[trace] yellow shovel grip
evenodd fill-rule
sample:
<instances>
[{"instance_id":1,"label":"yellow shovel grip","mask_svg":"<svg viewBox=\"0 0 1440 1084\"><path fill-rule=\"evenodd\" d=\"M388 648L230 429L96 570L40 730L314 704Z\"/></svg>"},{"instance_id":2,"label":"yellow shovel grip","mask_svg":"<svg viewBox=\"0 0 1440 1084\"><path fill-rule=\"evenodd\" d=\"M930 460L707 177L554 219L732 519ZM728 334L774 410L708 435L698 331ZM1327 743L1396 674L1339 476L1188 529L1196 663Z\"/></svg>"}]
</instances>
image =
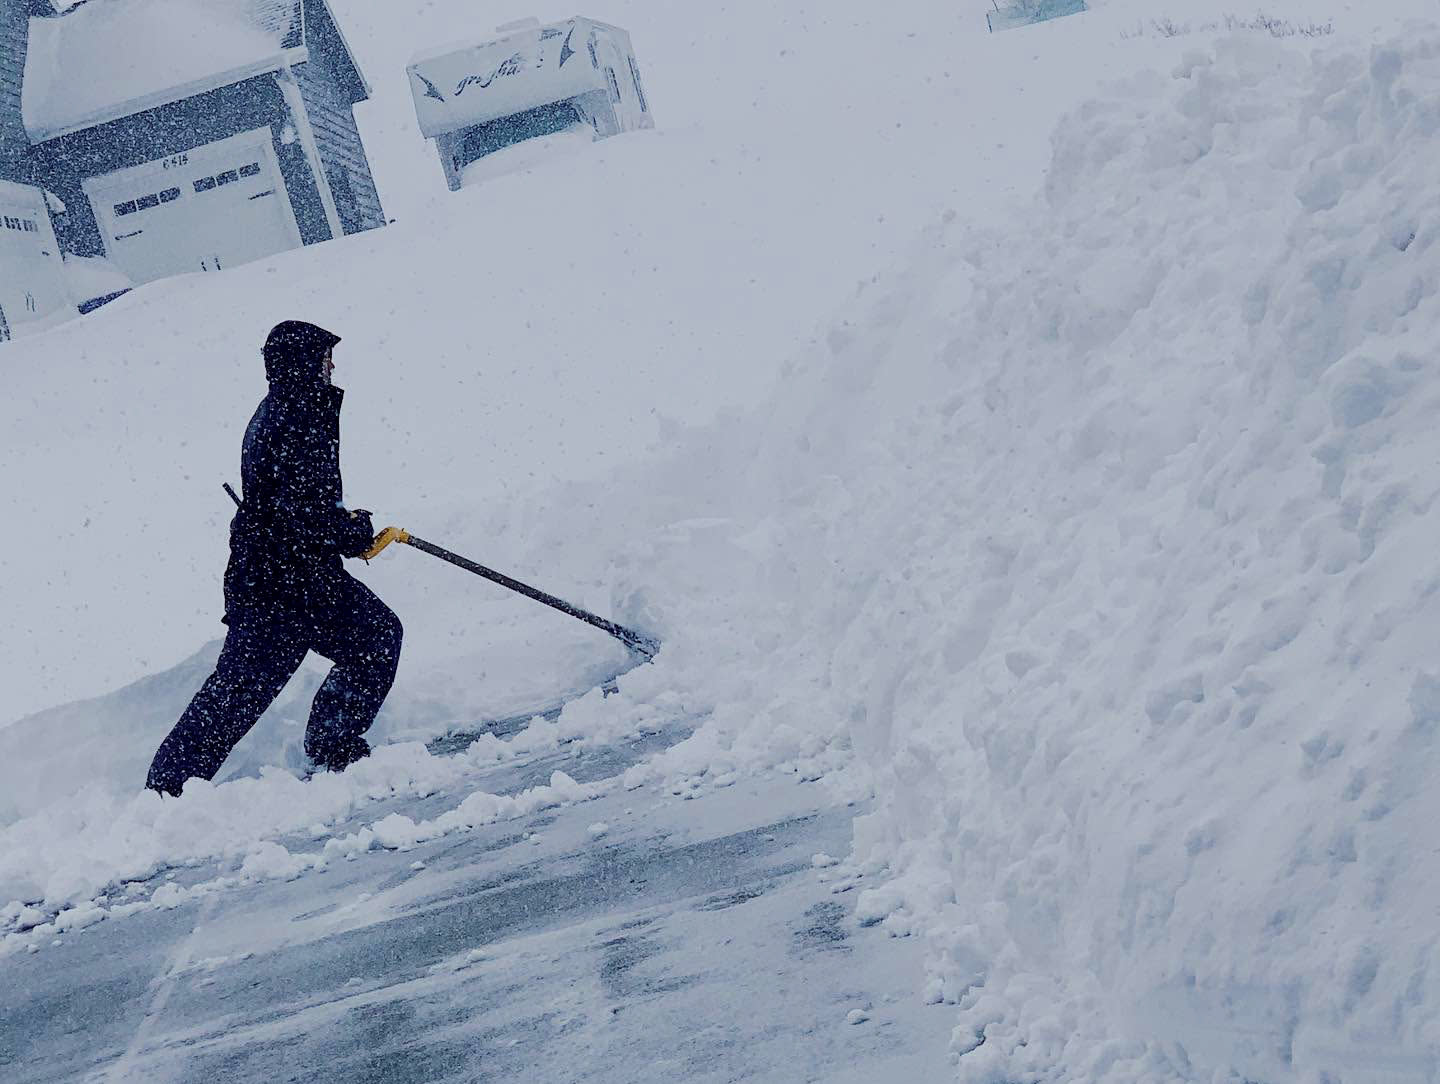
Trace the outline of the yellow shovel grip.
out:
<instances>
[{"instance_id":1,"label":"yellow shovel grip","mask_svg":"<svg viewBox=\"0 0 1440 1084\"><path fill-rule=\"evenodd\" d=\"M370 560L376 557L393 542L408 543L411 535L405 529L392 526L385 528L377 535L371 548L362 555L365 560Z\"/></svg>"}]
</instances>

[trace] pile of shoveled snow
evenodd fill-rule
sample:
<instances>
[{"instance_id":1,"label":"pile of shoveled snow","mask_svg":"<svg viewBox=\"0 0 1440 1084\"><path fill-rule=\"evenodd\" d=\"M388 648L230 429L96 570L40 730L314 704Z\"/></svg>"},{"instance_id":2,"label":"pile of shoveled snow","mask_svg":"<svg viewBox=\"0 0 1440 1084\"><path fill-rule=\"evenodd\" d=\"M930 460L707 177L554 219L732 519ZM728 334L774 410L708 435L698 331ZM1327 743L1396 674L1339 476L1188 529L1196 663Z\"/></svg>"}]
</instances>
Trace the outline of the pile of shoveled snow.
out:
<instances>
[{"instance_id":1,"label":"pile of shoveled snow","mask_svg":"<svg viewBox=\"0 0 1440 1084\"><path fill-rule=\"evenodd\" d=\"M580 785L557 771L548 784L513 795L496 795L472 787L475 774L501 764L553 751L561 745L661 729L686 714L675 698L653 688L653 672L643 671L624 679L625 688L608 696L616 705L601 712L607 696L600 688L567 704L557 719L537 718L507 742L485 734L457 756L434 756L418 741L385 745L341 774L322 773L306 782L280 767L263 768L258 778L237 779L218 785L201 780L189 781L182 800L166 800L147 790L122 798L98 787L69 802L5 827L0 862L0 954L36 944L36 929L43 936L86 915L85 925L147 906L169 906L241 881L296 876L334 857L347 857L376 847L397 848L569 802L585 801L619 785L617 780ZM465 795L452 809L420 823L394 812L351 832L341 827L376 800L417 799L443 791ZM238 873L186 889L146 884L159 871L215 859L234 861ZM298 833L316 842L317 852L293 854L276 839Z\"/></svg>"},{"instance_id":2,"label":"pile of shoveled snow","mask_svg":"<svg viewBox=\"0 0 1440 1084\"><path fill-rule=\"evenodd\" d=\"M657 773L800 733L794 755L848 748L871 777L879 808L856 825L856 859L893 877L861 900L861 917L933 941L928 997L960 1005L955 1047L962 1081L1235 1079L1360 1081L1432 1079L1440 1047L1440 958L1435 937L1440 858L1426 841L1440 814L1439 626L1440 410L1440 190L1440 35L1432 29L1383 47L1309 53L1247 34L1196 50L1172 71L1133 78L1079 109L1058 129L1044 203L1003 233L937 226L898 275L871 291L788 381L752 463L771 512L728 536L775 597L764 650L734 662L758 695L723 703L707 730L650 766Z\"/></svg>"}]
</instances>

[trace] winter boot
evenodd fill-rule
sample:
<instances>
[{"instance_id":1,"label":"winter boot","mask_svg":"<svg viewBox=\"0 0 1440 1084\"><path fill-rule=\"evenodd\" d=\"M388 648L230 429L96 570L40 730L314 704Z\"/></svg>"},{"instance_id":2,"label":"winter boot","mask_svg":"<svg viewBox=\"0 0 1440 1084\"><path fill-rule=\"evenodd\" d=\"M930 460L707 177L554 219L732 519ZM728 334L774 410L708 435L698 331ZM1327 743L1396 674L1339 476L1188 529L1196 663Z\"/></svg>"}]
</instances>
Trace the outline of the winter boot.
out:
<instances>
[{"instance_id":1,"label":"winter boot","mask_svg":"<svg viewBox=\"0 0 1440 1084\"><path fill-rule=\"evenodd\" d=\"M314 764L317 770L325 770L335 772L342 772L352 764L370 755L372 749L363 737L353 737L318 743L313 743L307 739L305 745L306 753Z\"/></svg>"}]
</instances>

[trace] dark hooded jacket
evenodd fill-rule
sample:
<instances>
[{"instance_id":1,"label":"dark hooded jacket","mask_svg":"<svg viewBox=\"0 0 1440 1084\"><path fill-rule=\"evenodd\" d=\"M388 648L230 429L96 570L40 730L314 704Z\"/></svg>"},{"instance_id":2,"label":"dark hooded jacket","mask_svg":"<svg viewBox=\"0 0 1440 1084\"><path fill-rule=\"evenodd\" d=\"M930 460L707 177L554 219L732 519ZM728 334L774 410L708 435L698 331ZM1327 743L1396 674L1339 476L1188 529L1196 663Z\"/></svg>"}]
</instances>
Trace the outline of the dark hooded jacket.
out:
<instances>
[{"instance_id":1,"label":"dark hooded jacket","mask_svg":"<svg viewBox=\"0 0 1440 1084\"><path fill-rule=\"evenodd\" d=\"M341 558L359 556L370 546L373 535L369 514L351 514L342 506L342 483L339 464L339 416L344 393L325 380L324 357L340 338L312 324L288 320L274 327L263 350L270 390L253 415L244 438L241 463L242 503L231 524L231 555L225 578L226 622L251 611L305 611L318 601L318 593L330 591L334 578L343 575Z\"/></svg>"}]
</instances>

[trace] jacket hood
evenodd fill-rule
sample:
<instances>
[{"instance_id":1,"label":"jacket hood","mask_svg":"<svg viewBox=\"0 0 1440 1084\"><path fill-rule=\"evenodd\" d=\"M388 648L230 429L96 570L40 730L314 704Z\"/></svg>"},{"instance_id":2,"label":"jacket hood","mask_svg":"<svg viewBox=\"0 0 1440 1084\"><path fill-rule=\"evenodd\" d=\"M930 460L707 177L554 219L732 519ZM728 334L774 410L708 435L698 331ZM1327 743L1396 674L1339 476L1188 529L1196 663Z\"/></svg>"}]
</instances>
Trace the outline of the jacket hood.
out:
<instances>
[{"instance_id":1,"label":"jacket hood","mask_svg":"<svg viewBox=\"0 0 1440 1084\"><path fill-rule=\"evenodd\" d=\"M328 350L341 341L340 336L308 322L288 320L277 324L270 332L263 350L267 379L273 385L285 388L300 389L324 386L323 358Z\"/></svg>"}]
</instances>

